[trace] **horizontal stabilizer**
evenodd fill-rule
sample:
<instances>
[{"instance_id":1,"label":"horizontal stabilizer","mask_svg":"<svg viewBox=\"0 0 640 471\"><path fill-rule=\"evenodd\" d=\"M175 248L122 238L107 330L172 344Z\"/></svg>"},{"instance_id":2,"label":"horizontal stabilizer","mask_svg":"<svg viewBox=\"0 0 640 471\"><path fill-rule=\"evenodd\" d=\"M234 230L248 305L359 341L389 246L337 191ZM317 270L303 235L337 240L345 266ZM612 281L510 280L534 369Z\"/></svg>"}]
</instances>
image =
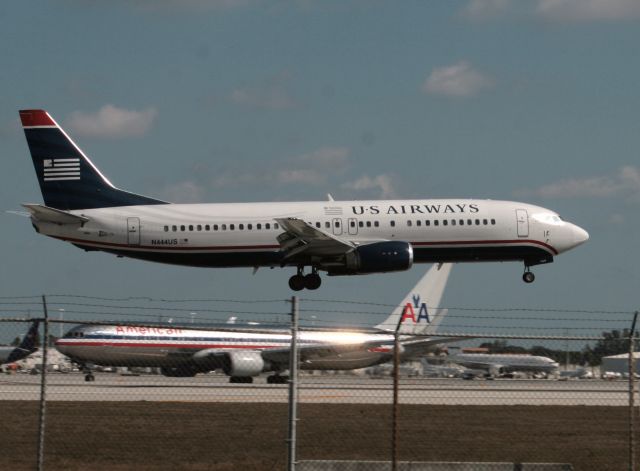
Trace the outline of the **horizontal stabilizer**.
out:
<instances>
[{"instance_id":1,"label":"horizontal stabilizer","mask_svg":"<svg viewBox=\"0 0 640 471\"><path fill-rule=\"evenodd\" d=\"M22 206L28 209L33 217L40 221L58 224L83 224L90 219L86 217L77 215L61 210L38 204L23 204Z\"/></svg>"}]
</instances>

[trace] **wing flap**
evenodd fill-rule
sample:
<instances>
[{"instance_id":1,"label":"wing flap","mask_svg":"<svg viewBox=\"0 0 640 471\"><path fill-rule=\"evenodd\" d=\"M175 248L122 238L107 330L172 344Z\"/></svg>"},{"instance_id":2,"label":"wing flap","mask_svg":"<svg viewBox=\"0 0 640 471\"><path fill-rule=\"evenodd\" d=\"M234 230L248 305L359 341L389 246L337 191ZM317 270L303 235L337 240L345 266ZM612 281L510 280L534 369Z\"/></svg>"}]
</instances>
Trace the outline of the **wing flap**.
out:
<instances>
[{"instance_id":1,"label":"wing flap","mask_svg":"<svg viewBox=\"0 0 640 471\"><path fill-rule=\"evenodd\" d=\"M278 236L278 241L281 246L281 251L285 252L285 258L291 258L303 254L307 256L317 255L322 256L342 255L354 249L353 244L317 228L298 218L278 218L276 220L286 231Z\"/></svg>"}]
</instances>

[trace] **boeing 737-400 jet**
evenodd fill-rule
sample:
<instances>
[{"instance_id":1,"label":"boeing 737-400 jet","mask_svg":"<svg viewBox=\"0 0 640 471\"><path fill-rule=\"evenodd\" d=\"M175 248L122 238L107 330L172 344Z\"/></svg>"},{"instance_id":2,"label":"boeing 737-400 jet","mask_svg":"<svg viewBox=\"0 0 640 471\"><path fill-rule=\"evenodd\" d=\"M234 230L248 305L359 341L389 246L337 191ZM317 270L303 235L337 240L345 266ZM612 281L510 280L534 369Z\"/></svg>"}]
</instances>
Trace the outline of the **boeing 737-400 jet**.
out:
<instances>
[{"instance_id":1,"label":"boeing 737-400 jet","mask_svg":"<svg viewBox=\"0 0 640 471\"><path fill-rule=\"evenodd\" d=\"M39 320L34 320L26 334L18 346L0 346L0 364L11 363L15 362L24 358L38 350L36 346L38 333Z\"/></svg>"},{"instance_id":2,"label":"boeing 737-400 jet","mask_svg":"<svg viewBox=\"0 0 640 471\"><path fill-rule=\"evenodd\" d=\"M553 211L529 204L506 201L460 199L339 201L209 204L174 204L117 189L96 167L46 111L25 109L20 116L45 204L23 204L30 212L33 226L39 233L71 243L87 251L105 251L121 256L165 263L203 267L297 267L297 273L288 280L292 290L316 289L321 285L320 270L332 275L354 275L408 270L414 263L497 261L524 261L524 281L530 284L535 278L529 267L554 261L554 257L587 241L588 233L579 227L563 220Z\"/></svg>"},{"instance_id":3,"label":"boeing 737-400 jet","mask_svg":"<svg viewBox=\"0 0 640 471\"><path fill-rule=\"evenodd\" d=\"M56 349L83 367L86 381L94 380L88 365L160 367L163 375L189 377L198 373L221 369L236 383L252 382L252 378L263 372L275 372L266 380L270 383L280 383L287 380L281 373L289 368L291 335L288 330L260 329L243 330L239 329L197 330L177 326L145 327L126 325L81 325L71 329L65 336L56 342ZM300 369L341 370L362 368L387 362L393 358L394 333L398 328L402 361L421 356L436 345L459 340L460 338L431 338L446 314L446 309L438 309L451 268L451 264L440 264L432 267L387 319L371 331L304 329L299 334Z\"/></svg>"}]
</instances>

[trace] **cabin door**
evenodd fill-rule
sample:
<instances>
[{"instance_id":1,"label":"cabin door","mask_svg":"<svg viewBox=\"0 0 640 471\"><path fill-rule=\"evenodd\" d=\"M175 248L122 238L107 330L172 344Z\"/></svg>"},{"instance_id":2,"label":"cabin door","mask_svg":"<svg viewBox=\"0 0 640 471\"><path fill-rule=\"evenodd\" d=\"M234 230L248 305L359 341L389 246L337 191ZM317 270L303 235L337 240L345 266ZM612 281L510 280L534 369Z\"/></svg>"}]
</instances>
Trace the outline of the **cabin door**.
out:
<instances>
[{"instance_id":1,"label":"cabin door","mask_svg":"<svg viewBox=\"0 0 640 471\"><path fill-rule=\"evenodd\" d=\"M516 209L517 231L518 237L523 238L529 236L529 226L528 215L527 210L523 209Z\"/></svg>"}]
</instances>

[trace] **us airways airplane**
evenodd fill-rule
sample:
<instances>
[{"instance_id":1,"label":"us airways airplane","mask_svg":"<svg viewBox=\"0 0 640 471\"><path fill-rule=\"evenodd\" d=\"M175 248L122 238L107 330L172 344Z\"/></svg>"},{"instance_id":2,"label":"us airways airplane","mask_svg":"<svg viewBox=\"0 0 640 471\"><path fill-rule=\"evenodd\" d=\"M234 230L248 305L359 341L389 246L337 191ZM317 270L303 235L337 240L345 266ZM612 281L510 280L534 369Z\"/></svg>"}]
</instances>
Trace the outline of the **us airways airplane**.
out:
<instances>
[{"instance_id":1,"label":"us airways airplane","mask_svg":"<svg viewBox=\"0 0 640 471\"><path fill-rule=\"evenodd\" d=\"M0 346L0 364L12 363L27 357L39 349L36 346L38 334L39 320L34 320L27 332L18 346Z\"/></svg>"},{"instance_id":2,"label":"us airways airplane","mask_svg":"<svg viewBox=\"0 0 640 471\"><path fill-rule=\"evenodd\" d=\"M230 382L239 383L252 382L253 377L268 371L276 373L267 378L268 383L282 383L288 379L280 374L289 368L291 333L285 330L265 329L247 329L195 330L176 326L158 327L145 327L126 325L81 325L71 329L65 336L56 342L56 349L84 367L86 381L95 380L87 365L160 367L163 375L189 377L198 373L221 369L230 377ZM386 320L370 331L340 329L332 330L302 330L299 335L300 369L341 370L362 368L387 362L393 358L394 334L398 328L402 360L420 356L436 345L459 340L459 338L431 338L446 314L446 310L438 309L451 269L451 264L433 265Z\"/></svg>"},{"instance_id":3,"label":"us airways airplane","mask_svg":"<svg viewBox=\"0 0 640 471\"><path fill-rule=\"evenodd\" d=\"M33 226L39 233L71 243L87 251L106 251L120 256L173 264L203 267L296 267L298 272L289 279L291 290L316 289L322 284L318 271L325 271L330 275L354 275L407 270L415 263L494 261L523 261L525 268L523 280L530 284L534 279L530 266L552 262L554 257L587 241L587 232L545 208L519 202L464 199L341 201L213 204L174 204L117 189L96 167L45 110L22 110L20 116L45 204L24 204L30 213Z\"/></svg>"}]
</instances>

